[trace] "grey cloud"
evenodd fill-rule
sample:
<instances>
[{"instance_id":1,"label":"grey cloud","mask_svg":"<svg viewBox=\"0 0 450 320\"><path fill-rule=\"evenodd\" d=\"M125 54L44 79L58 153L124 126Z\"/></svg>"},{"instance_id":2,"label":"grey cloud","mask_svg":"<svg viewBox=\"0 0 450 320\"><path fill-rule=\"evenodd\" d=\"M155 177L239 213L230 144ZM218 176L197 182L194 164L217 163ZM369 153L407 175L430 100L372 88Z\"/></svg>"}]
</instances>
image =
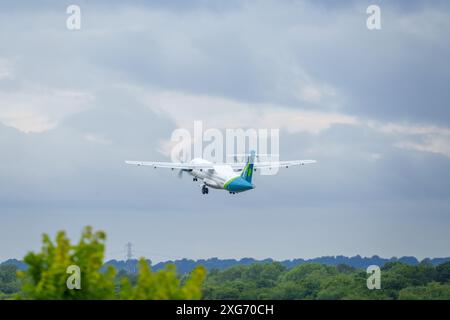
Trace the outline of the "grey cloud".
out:
<instances>
[{"instance_id":1,"label":"grey cloud","mask_svg":"<svg viewBox=\"0 0 450 320\"><path fill-rule=\"evenodd\" d=\"M379 33L365 30L365 2L260 2L167 2L122 4L118 2L83 2L83 28L79 33L65 30L64 4L48 2L3 3L0 18L0 57L12 62L11 77L0 79L0 91L10 93L31 92L37 87L79 91L93 96L79 111L62 117L54 129L40 133L24 133L0 124L0 219L0 260L21 254L37 241L39 232L66 229L76 237L82 225L91 224L109 231L112 248L119 248L132 237L140 247L149 246L188 257L235 257L246 256L284 258L315 256L325 254L448 255L449 159L441 155L398 148L396 143L416 137L381 132L367 126L335 125L316 134L281 132L281 153L283 159L310 158L319 160L316 165L284 170L276 177L255 176L256 190L233 197L224 192L212 192L204 198L188 176L178 181L176 173L124 166L124 159L168 160L157 151L160 139L168 139L176 123L165 114L156 113L126 86L137 87L142 91L158 89L223 97L237 101L269 103L303 109L340 112L366 120L449 126L447 83L449 79L448 45L448 5L443 2L428 4L421 2L382 3L383 29ZM299 92L308 85L319 90L324 97L309 102ZM416 30L407 28L417 20Z\"/></svg>"},{"instance_id":2,"label":"grey cloud","mask_svg":"<svg viewBox=\"0 0 450 320\"><path fill-rule=\"evenodd\" d=\"M2 44L3 55L18 59L16 71L22 82L43 82L49 85L74 87L99 86L107 79L147 86L221 96L251 102L268 102L287 105L298 108L331 110L338 108L346 113L388 121L407 121L449 125L447 105L450 99L446 85L449 81L449 44L443 40L449 36L450 26L447 17L450 9L442 3L433 6L417 2L407 5L401 2L392 4L382 3L383 30L371 32L365 28L365 3L347 3L337 11L332 5L316 5L310 2L283 3L268 1L257 4L248 2L231 6L233 10L208 10L209 6L200 1L190 6L190 10L171 10L185 6L180 3L168 5L145 5L140 2L130 5L110 6L87 3L83 4L83 31L71 33L65 29L64 12L48 10L37 16L30 13L13 12L14 20L2 19L2 38L9 39ZM314 103L301 98L301 91L309 86L323 91L324 98ZM18 34L15 38L5 32L12 29ZM327 94L327 87L333 90L331 95Z\"/></svg>"}]
</instances>

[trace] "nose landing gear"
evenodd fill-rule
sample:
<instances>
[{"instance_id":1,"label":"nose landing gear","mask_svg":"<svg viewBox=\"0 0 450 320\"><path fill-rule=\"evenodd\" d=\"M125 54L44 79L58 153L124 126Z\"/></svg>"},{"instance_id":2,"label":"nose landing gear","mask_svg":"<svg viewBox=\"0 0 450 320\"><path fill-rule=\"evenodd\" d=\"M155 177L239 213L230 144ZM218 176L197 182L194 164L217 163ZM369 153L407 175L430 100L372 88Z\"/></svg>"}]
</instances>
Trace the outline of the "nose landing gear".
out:
<instances>
[{"instance_id":1,"label":"nose landing gear","mask_svg":"<svg viewBox=\"0 0 450 320\"><path fill-rule=\"evenodd\" d=\"M202 188L202 194L208 194L209 193L209 189L205 186L207 185L203 185Z\"/></svg>"}]
</instances>

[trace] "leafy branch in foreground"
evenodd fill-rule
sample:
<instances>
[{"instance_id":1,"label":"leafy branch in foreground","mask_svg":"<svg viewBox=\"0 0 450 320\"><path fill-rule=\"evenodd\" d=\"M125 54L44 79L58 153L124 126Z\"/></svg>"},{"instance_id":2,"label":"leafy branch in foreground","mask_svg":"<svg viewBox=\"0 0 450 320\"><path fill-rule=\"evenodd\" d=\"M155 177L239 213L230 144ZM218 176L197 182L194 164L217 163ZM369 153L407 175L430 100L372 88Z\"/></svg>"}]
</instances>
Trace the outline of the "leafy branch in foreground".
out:
<instances>
[{"instance_id":1,"label":"leafy branch in foreground","mask_svg":"<svg viewBox=\"0 0 450 320\"><path fill-rule=\"evenodd\" d=\"M24 261L28 266L27 270L18 272L18 277L22 284L22 291L14 297L20 299L155 299L202 299L201 288L206 273L204 267L196 267L185 280L179 279L174 266L170 266L157 272L152 272L145 259L141 259L139 263L139 272L136 284L132 285L126 276L117 279L115 267L109 266L104 272L100 271L103 265L106 236L102 231L93 232L92 227L86 227L83 231L80 241L73 246L63 231L58 232L54 243L48 235L43 234L43 246L39 253L31 252L25 256ZM79 289L70 287L67 283L70 276L68 266L76 266L80 272Z\"/></svg>"},{"instance_id":2,"label":"leafy branch in foreground","mask_svg":"<svg viewBox=\"0 0 450 320\"><path fill-rule=\"evenodd\" d=\"M196 267L183 283L178 277L174 265L169 265L165 270L161 270L156 272L152 272L146 261L142 259L139 262L139 273L136 286L132 287L129 280L125 277L121 279L121 285L120 298L125 299L150 300L173 299L183 299L196 300L201 299L202 295L201 288L206 272L204 268L200 266Z\"/></svg>"}]
</instances>

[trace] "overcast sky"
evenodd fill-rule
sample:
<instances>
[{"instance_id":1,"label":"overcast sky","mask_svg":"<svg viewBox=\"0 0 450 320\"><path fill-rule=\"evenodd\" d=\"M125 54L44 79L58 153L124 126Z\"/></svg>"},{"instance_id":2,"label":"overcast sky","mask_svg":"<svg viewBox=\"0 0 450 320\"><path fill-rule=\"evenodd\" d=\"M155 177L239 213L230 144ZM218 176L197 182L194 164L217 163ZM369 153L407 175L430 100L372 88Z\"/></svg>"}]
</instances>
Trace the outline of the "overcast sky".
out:
<instances>
[{"instance_id":1,"label":"overcast sky","mask_svg":"<svg viewBox=\"0 0 450 320\"><path fill-rule=\"evenodd\" d=\"M144 255L155 261L178 258L237 258L246 257L283 259L327 255L364 255L433 257L450 255L450 5L447 1L352 1L335 4L330 1L152 1L152 5L142 1L37 1L0 2L0 260L23 257L28 250L39 248L41 235L65 229L75 241L86 224L108 232L107 258L123 258L125 242L133 242L137 255ZM167 147L172 131L181 127L190 128L195 120L202 120L207 128L280 128L280 157L284 159L317 159L318 164L280 171L277 176L254 176L257 189L234 196L214 189L205 197L188 176L178 180L176 172L124 166L124 159L168 161ZM373 2L381 7L381 30L366 29L366 7ZM81 6L81 31L71 31L65 28L69 3Z\"/></svg>"}]
</instances>

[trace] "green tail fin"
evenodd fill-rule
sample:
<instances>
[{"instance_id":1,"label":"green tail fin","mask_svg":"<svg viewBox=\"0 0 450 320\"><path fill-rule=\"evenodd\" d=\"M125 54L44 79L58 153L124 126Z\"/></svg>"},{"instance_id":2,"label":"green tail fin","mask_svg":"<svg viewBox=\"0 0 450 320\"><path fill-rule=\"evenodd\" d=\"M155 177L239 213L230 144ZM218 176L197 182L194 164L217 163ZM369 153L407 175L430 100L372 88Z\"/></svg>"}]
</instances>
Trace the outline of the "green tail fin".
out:
<instances>
[{"instance_id":1,"label":"green tail fin","mask_svg":"<svg viewBox=\"0 0 450 320\"><path fill-rule=\"evenodd\" d=\"M250 183L252 183L252 179L253 171L255 156L256 156L255 151L251 151L246 165L242 171L241 176L243 179Z\"/></svg>"}]
</instances>

